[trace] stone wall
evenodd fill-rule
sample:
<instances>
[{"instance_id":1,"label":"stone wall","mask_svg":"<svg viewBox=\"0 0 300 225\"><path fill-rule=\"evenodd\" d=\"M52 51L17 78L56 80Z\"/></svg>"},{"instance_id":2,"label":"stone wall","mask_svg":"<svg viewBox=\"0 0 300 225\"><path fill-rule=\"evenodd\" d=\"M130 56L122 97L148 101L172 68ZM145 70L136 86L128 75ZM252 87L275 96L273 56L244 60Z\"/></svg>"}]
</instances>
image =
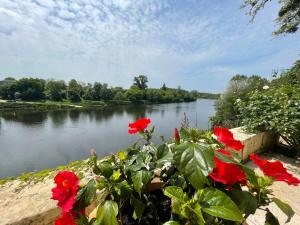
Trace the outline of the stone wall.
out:
<instances>
[{"instance_id":1,"label":"stone wall","mask_svg":"<svg viewBox=\"0 0 300 225\"><path fill-rule=\"evenodd\" d=\"M245 132L242 127L237 127L229 130L233 133L235 139L240 140L244 145L244 149L240 151L240 156L241 156L243 160L247 160L249 155L256 152L256 153L264 150L269 150L273 149L276 145L278 140L275 136L269 133L265 132L263 132L256 134Z\"/></svg>"}]
</instances>

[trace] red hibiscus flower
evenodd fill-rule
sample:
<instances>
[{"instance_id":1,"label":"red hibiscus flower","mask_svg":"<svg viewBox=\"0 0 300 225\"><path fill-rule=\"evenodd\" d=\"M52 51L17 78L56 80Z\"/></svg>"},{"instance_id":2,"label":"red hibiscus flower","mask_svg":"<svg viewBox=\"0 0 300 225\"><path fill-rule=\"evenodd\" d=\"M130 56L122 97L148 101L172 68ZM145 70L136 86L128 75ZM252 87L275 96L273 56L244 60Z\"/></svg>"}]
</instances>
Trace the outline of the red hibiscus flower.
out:
<instances>
[{"instance_id":1,"label":"red hibiscus flower","mask_svg":"<svg viewBox=\"0 0 300 225\"><path fill-rule=\"evenodd\" d=\"M177 145L180 141L180 135L177 128L174 128L174 140L176 144L177 142Z\"/></svg>"},{"instance_id":2,"label":"red hibiscus flower","mask_svg":"<svg viewBox=\"0 0 300 225\"><path fill-rule=\"evenodd\" d=\"M218 141L224 143L226 148L230 148L234 150L239 151L244 148L244 146L239 140L235 140L231 131L227 128L219 127L215 127L214 130L214 135L216 135Z\"/></svg>"},{"instance_id":3,"label":"red hibiscus flower","mask_svg":"<svg viewBox=\"0 0 300 225\"><path fill-rule=\"evenodd\" d=\"M58 201L57 205L62 208L63 212L69 212L72 208L75 202L77 194L79 183L79 179L76 175L75 173L67 171L61 171L55 176L54 180L57 186L52 189L52 199L57 200L59 200Z\"/></svg>"},{"instance_id":4,"label":"red hibiscus flower","mask_svg":"<svg viewBox=\"0 0 300 225\"><path fill-rule=\"evenodd\" d=\"M69 213L63 212L61 216L62 217L57 218L55 221L55 225L76 225L76 223L71 214Z\"/></svg>"},{"instance_id":5,"label":"red hibiscus flower","mask_svg":"<svg viewBox=\"0 0 300 225\"><path fill-rule=\"evenodd\" d=\"M240 167L232 163L228 163L224 162L215 156L214 158L215 166L214 170L209 174L210 178L217 182L220 182L227 185L231 185L236 183L239 182L243 184L245 184L246 180L246 176L243 170L240 169ZM229 152L223 149L219 149L215 151L217 151L225 155L227 155L233 158L232 154Z\"/></svg>"},{"instance_id":6,"label":"red hibiscus flower","mask_svg":"<svg viewBox=\"0 0 300 225\"><path fill-rule=\"evenodd\" d=\"M151 122L151 120L147 118L144 118L140 119L132 123L129 123L128 133L130 134L134 134L139 132L144 131Z\"/></svg>"},{"instance_id":7,"label":"red hibiscus flower","mask_svg":"<svg viewBox=\"0 0 300 225\"><path fill-rule=\"evenodd\" d=\"M250 158L260 169L264 174L273 178L277 181L281 181L285 182L290 185L293 185L298 186L298 185L300 182L300 180L288 172L287 171L287 170L280 161L269 162L271 161L261 159L258 155L252 154L251 153Z\"/></svg>"}]
</instances>

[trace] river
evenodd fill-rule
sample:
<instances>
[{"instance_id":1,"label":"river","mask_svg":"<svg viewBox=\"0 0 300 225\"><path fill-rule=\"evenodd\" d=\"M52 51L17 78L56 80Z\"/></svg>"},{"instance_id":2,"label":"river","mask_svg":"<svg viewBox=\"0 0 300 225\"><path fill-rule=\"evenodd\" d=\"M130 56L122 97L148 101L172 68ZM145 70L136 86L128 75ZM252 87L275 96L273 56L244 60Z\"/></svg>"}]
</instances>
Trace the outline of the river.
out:
<instances>
[{"instance_id":1,"label":"river","mask_svg":"<svg viewBox=\"0 0 300 225\"><path fill-rule=\"evenodd\" d=\"M209 100L199 99L194 102L165 104L117 106L96 110L74 111L59 111L32 113L18 113L14 115L0 115L0 178L19 175L25 172L36 171L47 168L51 168L78 160L87 158L91 148L95 148L99 156L104 156L108 154L125 148L134 142L138 138L134 135L127 134L128 122L132 122L139 118L146 117L150 118L156 130L157 134L162 135L167 139L171 137L175 127L180 127L181 122L184 117L185 112L191 125L203 129L209 128L209 117L214 114L214 100Z\"/></svg>"}]
</instances>

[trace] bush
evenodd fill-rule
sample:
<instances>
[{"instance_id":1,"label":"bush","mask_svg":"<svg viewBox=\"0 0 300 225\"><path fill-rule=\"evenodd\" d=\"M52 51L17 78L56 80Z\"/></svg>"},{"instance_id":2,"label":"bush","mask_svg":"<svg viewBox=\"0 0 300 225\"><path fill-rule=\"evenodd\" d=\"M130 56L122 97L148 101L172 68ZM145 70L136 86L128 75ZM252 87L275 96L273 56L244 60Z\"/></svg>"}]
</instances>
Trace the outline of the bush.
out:
<instances>
[{"instance_id":1,"label":"bush","mask_svg":"<svg viewBox=\"0 0 300 225\"><path fill-rule=\"evenodd\" d=\"M238 109L236 106L236 101L242 100L243 101L247 100L247 94L255 90L261 90L264 85L268 84L268 81L265 79L255 75L248 77L244 75L236 75L232 77L226 89L219 99L216 103L215 107L216 113L211 119L213 125L220 125L232 128L233 127L241 126L241 122L238 117Z\"/></svg>"},{"instance_id":2,"label":"bush","mask_svg":"<svg viewBox=\"0 0 300 225\"><path fill-rule=\"evenodd\" d=\"M268 162L253 154L251 158L267 176L258 176L250 169L242 164L237 152L244 147L239 141L233 139L233 134L226 128L216 128L214 133L219 141L215 140L210 133L200 131L196 129L182 128L179 134L176 128L174 134L174 143L163 143L158 146L152 143L151 139L154 133L154 127L146 129L151 120L144 118L130 124L128 132L132 134L138 133L143 139L126 149L101 160L97 159L96 151L92 151L89 161L90 172L86 177L86 184L79 186L79 180L73 172L61 171L55 176L56 187L52 189L53 194L52 198L58 200L58 204L62 209L62 216L57 219L57 224L74 224L89 225L136 225L141 224L162 225L177 225L181 224L200 225L206 224L211 225L233 225L242 224L247 217L262 206L266 207L273 201L288 217L288 221L294 215L294 211L285 203L271 195L270 185L276 180L280 181L284 180L287 184L298 185L300 181L287 172L280 162ZM97 204L96 213L88 218L84 210L93 202ZM275 216L267 209L266 224L271 224L270 219L278 222Z\"/></svg>"},{"instance_id":3,"label":"bush","mask_svg":"<svg viewBox=\"0 0 300 225\"><path fill-rule=\"evenodd\" d=\"M289 147L300 153L300 88L290 85L286 85L279 88L277 87L271 87L267 90L259 91L255 91L249 94L249 100L244 102L242 101L237 104L240 111L240 117L242 120L242 124L245 125L248 130L253 131L268 131L280 136L285 140Z\"/></svg>"}]
</instances>

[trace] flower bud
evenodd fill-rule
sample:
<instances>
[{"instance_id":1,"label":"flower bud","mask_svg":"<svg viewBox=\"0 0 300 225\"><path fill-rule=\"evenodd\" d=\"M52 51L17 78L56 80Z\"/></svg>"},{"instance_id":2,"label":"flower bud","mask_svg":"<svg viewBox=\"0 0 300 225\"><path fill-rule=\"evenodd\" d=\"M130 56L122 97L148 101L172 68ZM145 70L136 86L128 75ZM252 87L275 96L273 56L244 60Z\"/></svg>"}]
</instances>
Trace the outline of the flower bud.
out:
<instances>
[{"instance_id":1,"label":"flower bud","mask_svg":"<svg viewBox=\"0 0 300 225\"><path fill-rule=\"evenodd\" d=\"M174 140L176 144L179 144L180 142L180 136L177 128L174 128Z\"/></svg>"}]
</instances>

